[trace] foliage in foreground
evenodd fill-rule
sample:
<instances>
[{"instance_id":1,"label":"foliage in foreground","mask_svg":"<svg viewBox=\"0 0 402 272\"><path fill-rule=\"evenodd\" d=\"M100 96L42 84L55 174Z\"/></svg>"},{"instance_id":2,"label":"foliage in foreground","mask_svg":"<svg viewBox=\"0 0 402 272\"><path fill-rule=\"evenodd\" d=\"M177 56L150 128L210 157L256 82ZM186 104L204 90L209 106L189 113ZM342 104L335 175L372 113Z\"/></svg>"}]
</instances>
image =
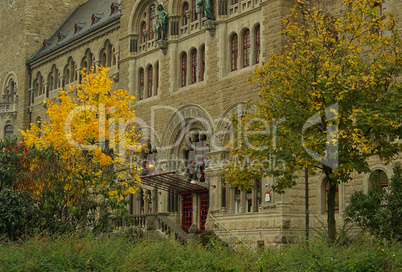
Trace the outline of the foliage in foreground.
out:
<instances>
[{"instance_id":1,"label":"foliage in foreground","mask_svg":"<svg viewBox=\"0 0 402 272\"><path fill-rule=\"evenodd\" d=\"M345 246L329 246L325 240L316 240L307 244L303 242L288 245L286 248L272 247L268 250L261 250L254 254L246 248L233 249L213 240L205 247L196 242L185 245L166 240L158 241L131 241L125 237L95 236L89 236L84 238L61 236L53 239L39 238L33 238L23 242L3 242L0 246L0 271L7 271L400 271L402 267L402 249L400 243L394 243L386 246L377 241L360 240Z\"/></svg>"},{"instance_id":2,"label":"foliage in foreground","mask_svg":"<svg viewBox=\"0 0 402 272\"><path fill-rule=\"evenodd\" d=\"M135 136L133 123L135 116L131 106L135 98L129 95L128 90L113 89L112 81L108 76L106 67L95 67L88 73L82 72L82 83L69 86L69 93L62 88L56 100L47 100L45 104L49 120L31 124L30 129L22 132L24 142L20 143L13 139L0 140L0 205L0 235L5 234L14 239L33 234L34 230L44 231L48 234L72 232L78 228L84 229L88 226L98 227L103 225L100 219L105 219L110 212L122 213L127 212L126 201L122 200L122 196L135 192L135 183L139 181L136 167L128 166L128 152L132 153L138 146ZM129 177L128 181L116 182Z\"/></svg>"},{"instance_id":3,"label":"foliage in foreground","mask_svg":"<svg viewBox=\"0 0 402 272\"><path fill-rule=\"evenodd\" d=\"M366 230L378 237L389 239L395 238L401 241L402 237L402 171L401 164L399 163L393 168L394 174L389 185L389 191L381 187L381 181L379 176L375 176L372 182L367 194L360 191L353 194L351 198L349 206L345 209L345 217L347 221L354 222L358 224L363 230Z\"/></svg>"},{"instance_id":4,"label":"foliage in foreground","mask_svg":"<svg viewBox=\"0 0 402 272\"><path fill-rule=\"evenodd\" d=\"M328 235L331 241L335 241L336 234L335 213L335 197L338 184L351 180L354 173L369 172L368 157L377 156L385 161L391 160L401 149L401 141L388 141L401 135L401 111L402 97L400 76L402 72L402 41L397 21L392 14L386 13L379 17L381 0L345 0L340 11L324 10L315 4L319 1L297 0L297 5L283 20L285 26L282 32L284 37L280 50L271 54L262 67L258 67L251 80L261 87L259 100L255 102L255 112L250 113L233 123L234 135L231 148L232 162L226 169L225 178L227 182L243 189L250 186L250 182L262 176L275 176L273 190L280 193L295 185L302 172L307 168L310 175L320 173L324 174L328 185L327 203L328 207L327 219Z\"/></svg>"}]
</instances>

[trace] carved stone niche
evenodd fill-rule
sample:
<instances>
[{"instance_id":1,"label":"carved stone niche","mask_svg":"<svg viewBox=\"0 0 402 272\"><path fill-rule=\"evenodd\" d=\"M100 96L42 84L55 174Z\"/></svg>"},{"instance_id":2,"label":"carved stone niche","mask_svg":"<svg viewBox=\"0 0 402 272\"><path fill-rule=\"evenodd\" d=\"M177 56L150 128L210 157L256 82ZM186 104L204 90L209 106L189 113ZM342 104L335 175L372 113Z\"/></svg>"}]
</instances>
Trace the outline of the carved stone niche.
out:
<instances>
[{"instance_id":1,"label":"carved stone niche","mask_svg":"<svg viewBox=\"0 0 402 272\"><path fill-rule=\"evenodd\" d=\"M206 30L210 31L211 36L213 36L213 35L215 31L215 26L216 24L214 20L208 20L204 21L204 26Z\"/></svg>"},{"instance_id":2,"label":"carved stone niche","mask_svg":"<svg viewBox=\"0 0 402 272\"><path fill-rule=\"evenodd\" d=\"M168 41L166 40L158 40L157 43L160 49L162 49L163 53L166 54L168 46Z\"/></svg>"}]
</instances>

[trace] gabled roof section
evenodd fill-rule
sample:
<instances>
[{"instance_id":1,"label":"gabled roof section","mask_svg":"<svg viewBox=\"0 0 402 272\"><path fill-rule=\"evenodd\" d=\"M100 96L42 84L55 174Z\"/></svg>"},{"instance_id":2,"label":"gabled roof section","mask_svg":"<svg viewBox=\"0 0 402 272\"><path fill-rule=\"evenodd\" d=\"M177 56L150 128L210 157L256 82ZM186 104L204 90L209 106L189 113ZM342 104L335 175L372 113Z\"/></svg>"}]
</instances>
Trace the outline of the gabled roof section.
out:
<instances>
[{"instance_id":1,"label":"gabled roof section","mask_svg":"<svg viewBox=\"0 0 402 272\"><path fill-rule=\"evenodd\" d=\"M92 32L117 20L119 20L121 14L117 7L114 13L110 12L112 6L116 0L89 0L88 2L78 5L75 9L53 34L50 38L44 40L47 41L40 48L28 61L30 63L58 49L63 47L80 38L84 37ZM95 17L95 23L93 23L94 18ZM46 18L42 19L46 21Z\"/></svg>"}]
</instances>

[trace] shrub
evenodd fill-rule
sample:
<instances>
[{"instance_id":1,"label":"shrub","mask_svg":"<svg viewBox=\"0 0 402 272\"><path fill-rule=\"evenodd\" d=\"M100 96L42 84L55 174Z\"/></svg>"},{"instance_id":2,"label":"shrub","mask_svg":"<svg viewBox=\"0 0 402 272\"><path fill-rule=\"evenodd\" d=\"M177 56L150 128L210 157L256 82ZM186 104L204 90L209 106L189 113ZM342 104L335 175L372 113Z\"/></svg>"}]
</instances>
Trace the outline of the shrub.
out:
<instances>
[{"instance_id":1,"label":"shrub","mask_svg":"<svg viewBox=\"0 0 402 272\"><path fill-rule=\"evenodd\" d=\"M7 188L0 191L0 235L6 235L10 239L14 240L20 238L33 234L34 230L38 226L43 214L32 201L31 194L27 191L16 191Z\"/></svg>"},{"instance_id":2,"label":"shrub","mask_svg":"<svg viewBox=\"0 0 402 272\"><path fill-rule=\"evenodd\" d=\"M349 206L345 209L345 220L348 222L355 222L364 230L366 230L378 237L385 238L389 240L393 238L401 240L402 236L402 169L399 163L394 168L394 174L389 185L389 192L381 188L381 182L378 175L374 175L371 188L369 189L367 195L360 191L353 194L351 198Z\"/></svg>"}]
</instances>

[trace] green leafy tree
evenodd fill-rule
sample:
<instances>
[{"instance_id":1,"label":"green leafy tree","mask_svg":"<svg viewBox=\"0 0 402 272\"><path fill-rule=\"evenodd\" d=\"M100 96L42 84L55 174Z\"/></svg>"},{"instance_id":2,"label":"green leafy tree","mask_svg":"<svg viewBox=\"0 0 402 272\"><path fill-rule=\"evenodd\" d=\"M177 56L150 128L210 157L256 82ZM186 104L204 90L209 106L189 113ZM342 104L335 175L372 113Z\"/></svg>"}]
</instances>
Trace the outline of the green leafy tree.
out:
<instances>
[{"instance_id":1,"label":"green leafy tree","mask_svg":"<svg viewBox=\"0 0 402 272\"><path fill-rule=\"evenodd\" d=\"M401 132L401 111L402 99L401 84L397 77L401 74L402 61L401 51L402 45L396 21L391 13L378 16L380 0L345 0L341 12L334 14L314 6L308 1L298 0L296 5L284 19L283 40L280 49L269 56L263 66L257 68L251 80L261 87L260 99L255 103L255 111L234 122L235 137L231 145L232 163L226 168L225 177L228 182L240 187L248 187L254 178L269 175L275 177L274 191L281 193L296 184L296 180L307 167L310 175L320 172L324 173L329 183L329 191L327 196L328 214L327 220L329 239L334 242L336 235L335 208L335 198L337 184L350 181L354 172L369 172L367 158L377 155L381 159L387 161L394 157L401 149L400 141L393 141ZM269 163L272 158L276 161L276 165Z\"/></svg>"},{"instance_id":2,"label":"green leafy tree","mask_svg":"<svg viewBox=\"0 0 402 272\"><path fill-rule=\"evenodd\" d=\"M397 164L394 168L394 174L389 185L390 190L384 190L381 185L381 181L377 172L375 172L367 194L360 191L353 194L351 198L349 206L345 210L345 220L348 222L355 222L364 230L368 231L376 236L389 239L394 238L401 240L402 236L402 169L400 164Z\"/></svg>"}]
</instances>

